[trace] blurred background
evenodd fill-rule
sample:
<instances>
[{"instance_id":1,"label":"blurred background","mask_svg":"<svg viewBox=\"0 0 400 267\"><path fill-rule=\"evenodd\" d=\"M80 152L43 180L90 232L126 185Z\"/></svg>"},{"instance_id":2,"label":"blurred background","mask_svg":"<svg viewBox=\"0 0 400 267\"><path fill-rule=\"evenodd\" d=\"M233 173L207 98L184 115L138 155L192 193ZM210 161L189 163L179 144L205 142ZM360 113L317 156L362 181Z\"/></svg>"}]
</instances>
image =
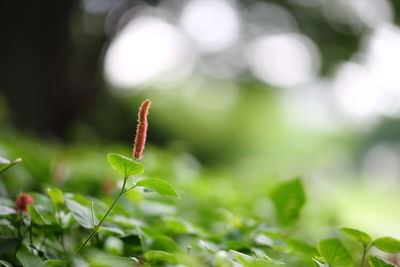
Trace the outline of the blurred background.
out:
<instances>
[{"instance_id":1,"label":"blurred background","mask_svg":"<svg viewBox=\"0 0 400 267\"><path fill-rule=\"evenodd\" d=\"M303 227L325 235L327 230L321 225L332 224L360 228L375 234L388 234L399 237L400 137L400 2L385 0L293 0L267 1L245 0L166 0L162 1L96 0L48 0L37 2L2 1L0 11L0 27L2 34L0 46L0 156L7 158L23 157L24 162L0 180L0 193L4 196L13 196L22 191L41 190L45 185L54 184L66 189L99 196L110 194L117 179L106 164L105 153L112 152L131 153L138 106L146 98L152 99L148 145L144 160L147 172L171 181L186 200L187 216L201 221L210 201L239 214L251 213L268 221L270 205L266 197L276 182L300 175L306 185L309 201L303 217Z\"/></svg>"}]
</instances>

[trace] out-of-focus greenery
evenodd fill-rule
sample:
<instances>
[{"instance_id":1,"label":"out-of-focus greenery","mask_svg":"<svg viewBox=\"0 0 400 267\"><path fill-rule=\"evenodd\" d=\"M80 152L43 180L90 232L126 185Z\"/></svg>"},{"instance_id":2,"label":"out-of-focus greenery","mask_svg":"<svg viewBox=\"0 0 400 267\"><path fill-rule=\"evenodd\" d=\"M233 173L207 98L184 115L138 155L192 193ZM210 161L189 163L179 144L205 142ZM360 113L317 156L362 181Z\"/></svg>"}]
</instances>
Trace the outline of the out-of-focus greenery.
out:
<instances>
[{"instance_id":1,"label":"out-of-focus greenery","mask_svg":"<svg viewBox=\"0 0 400 267\"><path fill-rule=\"evenodd\" d=\"M248 67L231 78L207 74L208 59L216 55L197 51L198 62L189 78L180 82L147 84L130 88L118 88L102 78L103 58L128 20L122 20L123 15L138 7L135 1L124 1L115 19L106 12L94 13L85 6L94 0L71 4L70 8L44 12L52 18L64 18L58 26L55 20L49 22L52 27L41 27L48 17L34 16L40 23L30 23L31 16L21 16L18 30L7 27L11 42L5 42L4 71L1 88L7 102L0 96L0 257L15 264L38 266L45 260L48 266L63 266L111 203L122 184L121 177L107 164L106 155L111 152L130 156L136 120L136 108L143 99L151 98L149 138L143 161L146 173L136 178L160 178L172 185L181 199L158 195L150 190L136 189L124 195L113 211L105 226L73 264L81 266L129 266L146 262L154 266L211 266L274 266L282 263L288 266L317 266L343 267L360 262L363 249L380 256L365 257L364 262L374 266L391 266L379 257L394 260L388 253L399 251L399 240L382 236L399 237L399 157L400 126L398 116L383 106L376 109L374 99L354 104L371 106L376 114L368 119L347 114L337 97L334 87L341 64L356 64L360 70L369 67L365 58L376 56L365 47L372 46L373 40L388 44L398 37L399 2L387 1L388 17L377 24L372 26L362 19L356 4L348 14L341 15L349 5L341 1L291 1L235 1L242 16L252 4L264 2L280 8L293 17L293 32L311 39L318 49L320 66L312 83L292 88L281 88L260 81ZM18 216L13 210L16 197L23 192L30 193L36 202L25 217ZM143 1L155 7L155 17L162 16L170 1ZM20 227L29 226L32 221L33 236L25 238L21 247L16 243L21 239ZM261 36L249 36L244 23L241 44L243 52L251 40ZM92 222L79 219L79 206L87 215L91 210L92 200L95 217ZM360 73L352 71L347 82L359 86ZM23 161L2 172L8 161L20 157ZM389 60L381 66L386 71L396 67L397 62ZM55 133L64 140L51 136L34 136L27 128L43 134ZM391 58L392 51L383 46L382 59ZM7 20L14 21L14 12L5 12ZM351 107L354 95L350 94L345 104ZM316 113L327 111L334 113L323 117ZM327 109L309 110L325 105L331 105ZM178 20L170 23L180 29ZM363 90L354 94L361 99ZM389 94L395 96L396 87ZM109 16L113 25L106 23ZM171 1L173 7L180 1ZM30 41L21 40L29 35Z\"/></svg>"},{"instance_id":2,"label":"out-of-focus greenery","mask_svg":"<svg viewBox=\"0 0 400 267\"><path fill-rule=\"evenodd\" d=\"M247 256L239 254L232 256L233 251L248 253L264 253L275 260L284 262L290 266L312 266L311 254L307 254L287 240L282 245L281 234L287 238L304 241L312 246L316 246L319 240L333 236L342 238L354 256L360 253L360 246L340 234L340 226L348 226L366 230L375 237L397 233L397 223L400 217L396 211L399 200L396 187L385 186L378 183L362 183L348 177L334 177L328 172L325 179L299 172L306 196L306 204L295 223L286 227L273 205L284 205L285 197L276 198L277 185L295 176L283 176L298 169L306 160L292 158L287 149L288 159L278 157L270 162L250 157L237 157L228 164L204 165L181 146L175 145L162 149L148 145L142 163L146 169L144 177L162 178L174 186L181 199L174 199L140 191L130 191L117 206L113 214L131 221L136 229L142 229L156 245L152 247L167 253L152 252L151 247L142 255L151 262L175 261L192 266L200 266L210 261L219 266L229 266L226 260L233 258L243 263ZM25 134L20 134L7 127L1 129L2 137L0 144L2 156L12 159L22 157L22 163L1 174L0 188L3 204L11 205L6 199L13 199L20 193L28 191L45 193L48 187L58 187L83 205L89 205L87 195L100 199L95 201L96 214L99 218L118 190L121 180L117 173L108 166L105 155L111 151L130 156L131 144L81 143L67 145L56 141L43 141ZM113 258L108 255L128 256L121 251L121 240L125 243L128 236L124 234L101 234L96 247L91 246L85 253L85 260L96 266L110 266L114 264L129 264L127 259ZM70 253L73 249L75 235L66 238ZM195 259L185 256L186 245L192 247ZM43 196L36 193L31 193L40 206ZM157 242L154 238L162 233L167 235ZM208 256L204 256L204 248L213 252ZM320 161L307 159L312 165ZM254 235L260 231L259 241ZM284 172L285 163L290 171ZM151 114L157 118L157 110ZM144 228L138 228L143 222ZM226 256L224 251L230 251Z\"/></svg>"}]
</instances>

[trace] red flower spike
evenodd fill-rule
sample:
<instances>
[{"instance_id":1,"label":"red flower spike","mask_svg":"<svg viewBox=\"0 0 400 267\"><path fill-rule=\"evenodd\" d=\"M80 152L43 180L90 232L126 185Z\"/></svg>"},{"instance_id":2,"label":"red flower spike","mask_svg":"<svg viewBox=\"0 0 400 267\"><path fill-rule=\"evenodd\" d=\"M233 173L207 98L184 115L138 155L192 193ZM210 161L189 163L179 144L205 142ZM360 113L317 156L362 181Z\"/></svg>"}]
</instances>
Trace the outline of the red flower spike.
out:
<instances>
[{"instance_id":1,"label":"red flower spike","mask_svg":"<svg viewBox=\"0 0 400 267\"><path fill-rule=\"evenodd\" d=\"M141 159L143 157L143 153L146 141L147 132L148 124L147 117L151 102L150 100L145 100L141 105L139 109L138 118L138 123L136 131L135 142L133 150L133 158L137 159Z\"/></svg>"},{"instance_id":2,"label":"red flower spike","mask_svg":"<svg viewBox=\"0 0 400 267\"><path fill-rule=\"evenodd\" d=\"M17 198L15 203L16 205L16 210L24 213L28 212L27 206L30 205L31 205L35 202L34 201L30 195L26 193L24 194L20 194Z\"/></svg>"}]
</instances>

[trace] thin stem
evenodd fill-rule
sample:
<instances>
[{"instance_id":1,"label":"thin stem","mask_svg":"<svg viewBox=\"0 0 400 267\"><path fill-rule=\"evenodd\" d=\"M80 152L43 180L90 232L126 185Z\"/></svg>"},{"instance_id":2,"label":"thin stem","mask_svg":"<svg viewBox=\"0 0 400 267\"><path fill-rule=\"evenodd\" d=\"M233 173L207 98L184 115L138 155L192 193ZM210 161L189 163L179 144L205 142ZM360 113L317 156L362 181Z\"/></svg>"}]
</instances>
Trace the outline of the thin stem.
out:
<instances>
[{"instance_id":1,"label":"thin stem","mask_svg":"<svg viewBox=\"0 0 400 267\"><path fill-rule=\"evenodd\" d=\"M22 160L21 158L17 158L6 166L1 169L0 168L0 173L3 173L4 172L13 166L21 162Z\"/></svg>"},{"instance_id":2,"label":"thin stem","mask_svg":"<svg viewBox=\"0 0 400 267\"><path fill-rule=\"evenodd\" d=\"M29 246L32 250L33 253L33 250L38 251L36 252L40 253L40 250L34 246L33 241L32 226L32 221L31 221L28 229L26 230L29 231Z\"/></svg>"},{"instance_id":3,"label":"thin stem","mask_svg":"<svg viewBox=\"0 0 400 267\"><path fill-rule=\"evenodd\" d=\"M100 221L94 228L92 232L90 234L81 245L75 253L74 256L77 256L85 246L96 234L105 220L108 216L120 198L126 191L125 192L125 188L128 177L125 177L124 180L121 190L112 204Z\"/></svg>"},{"instance_id":4,"label":"thin stem","mask_svg":"<svg viewBox=\"0 0 400 267\"><path fill-rule=\"evenodd\" d=\"M22 242L22 237L21 239L22 235L20 227L21 229L21 214L22 213L18 212L17 229L17 234L18 242L15 248L15 252L14 257L16 260L16 255L20 247Z\"/></svg>"},{"instance_id":5,"label":"thin stem","mask_svg":"<svg viewBox=\"0 0 400 267\"><path fill-rule=\"evenodd\" d=\"M361 265L359 266L364 267L365 265L366 256L368 252L368 251L371 246L369 246L365 244L363 244L363 252L361 261Z\"/></svg>"},{"instance_id":6,"label":"thin stem","mask_svg":"<svg viewBox=\"0 0 400 267\"><path fill-rule=\"evenodd\" d=\"M18 230L17 228L18 232L17 231L18 235L18 239L21 239L22 237L22 232L21 228L22 224L22 213L20 212L18 212Z\"/></svg>"},{"instance_id":7,"label":"thin stem","mask_svg":"<svg viewBox=\"0 0 400 267\"><path fill-rule=\"evenodd\" d=\"M64 238L64 233L62 232L60 236L60 241L63 252L66 253L65 243Z\"/></svg>"},{"instance_id":8,"label":"thin stem","mask_svg":"<svg viewBox=\"0 0 400 267\"><path fill-rule=\"evenodd\" d=\"M137 186L135 183L134 185L127 189L125 192L127 192L137 187Z\"/></svg>"},{"instance_id":9,"label":"thin stem","mask_svg":"<svg viewBox=\"0 0 400 267\"><path fill-rule=\"evenodd\" d=\"M32 222L31 222L28 229L29 231L29 239L30 245L32 248L33 244L32 229Z\"/></svg>"}]
</instances>

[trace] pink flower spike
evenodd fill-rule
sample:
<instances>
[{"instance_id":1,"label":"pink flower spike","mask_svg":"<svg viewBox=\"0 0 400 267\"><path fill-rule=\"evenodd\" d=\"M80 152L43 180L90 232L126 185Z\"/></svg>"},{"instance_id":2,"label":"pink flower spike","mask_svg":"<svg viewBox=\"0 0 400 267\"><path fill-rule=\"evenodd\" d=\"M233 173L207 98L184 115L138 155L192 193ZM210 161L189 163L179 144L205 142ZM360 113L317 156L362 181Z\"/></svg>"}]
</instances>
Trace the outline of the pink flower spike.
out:
<instances>
[{"instance_id":1,"label":"pink flower spike","mask_svg":"<svg viewBox=\"0 0 400 267\"><path fill-rule=\"evenodd\" d=\"M135 141L133 151L133 158L136 159L142 159L146 141L148 124L147 117L151 103L151 101L149 100L145 100L141 105L139 109L138 118L138 122L136 132Z\"/></svg>"}]
</instances>

